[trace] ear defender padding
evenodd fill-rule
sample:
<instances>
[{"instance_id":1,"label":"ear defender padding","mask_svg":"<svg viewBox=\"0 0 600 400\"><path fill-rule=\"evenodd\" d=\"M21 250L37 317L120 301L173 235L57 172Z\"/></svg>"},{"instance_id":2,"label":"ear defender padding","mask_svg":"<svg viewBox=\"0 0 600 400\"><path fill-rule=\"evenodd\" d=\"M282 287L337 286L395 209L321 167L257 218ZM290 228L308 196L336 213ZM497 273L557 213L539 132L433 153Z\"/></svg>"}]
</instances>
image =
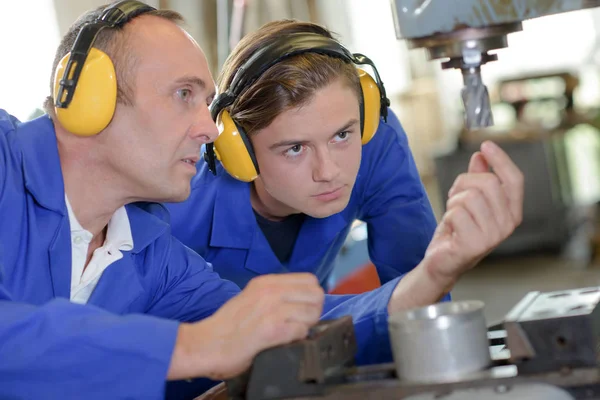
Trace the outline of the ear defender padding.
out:
<instances>
[{"instance_id":1,"label":"ear defender padding","mask_svg":"<svg viewBox=\"0 0 600 400\"><path fill-rule=\"evenodd\" d=\"M236 124L227 110L222 110L217 119L217 126L220 134L214 143L214 148L217 159L219 159L226 171L236 179L246 182L250 182L257 178L259 172L258 167L250 141L243 129Z\"/></svg>"},{"instance_id":2,"label":"ear defender padding","mask_svg":"<svg viewBox=\"0 0 600 400\"><path fill-rule=\"evenodd\" d=\"M369 142L375 134L378 128L380 120L381 100L381 96L379 88L374 79L362 69L358 69L359 78L363 95L363 105L364 109L363 114L363 130L361 140L363 145Z\"/></svg>"},{"instance_id":3,"label":"ear defender padding","mask_svg":"<svg viewBox=\"0 0 600 400\"><path fill-rule=\"evenodd\" d=\"M111 121L116 107L117 91L117 85L115 69L113 63L107 54L95 48L91 48L84 64L71 102L67 108L55 107L57 119L68 131L81 136L92 136L102 131ZM54 99L57 98L61 79L70 57L70 53L63 57L57 66L54 78Z\"/></svg>"}]
</instances>

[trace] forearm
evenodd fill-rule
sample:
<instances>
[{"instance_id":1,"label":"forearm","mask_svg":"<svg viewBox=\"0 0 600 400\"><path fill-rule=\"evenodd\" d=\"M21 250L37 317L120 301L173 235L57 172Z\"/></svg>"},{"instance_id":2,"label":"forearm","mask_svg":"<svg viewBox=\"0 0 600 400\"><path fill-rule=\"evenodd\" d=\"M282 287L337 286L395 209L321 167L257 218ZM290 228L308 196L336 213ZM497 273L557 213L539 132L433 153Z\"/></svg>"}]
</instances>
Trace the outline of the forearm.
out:
<instances>
[{"instance_id":1,"label":"forearm","mask_svg":"<svg viewBox=\"0 0 600 400\"><path fill-rule=\"evenodd\" d=\"M256 338L239 332L243 323L238 324L227 315L219 317L215 314L196 323L180 323L167 375L167 380L178 380L194 378L207 378L213 380L224 380L240 374L250 365L252 355L256 353ZM238 335L248 341L236 339ZM256 329L255 335L259 337L260 333ZM271 346L277 346L276 342Z\"/></svg>"},{"instance_id":2,"label":"forearm","mask_svg":"<svg viewBox=\"0 0 600 400\"><path fill-rule=\"evenodd\" d=\"M425 258L417 267L407 274L401 279L396 287L388 305L388 312L391 314L398 311L425 306L439 302L450 292L456 282L455 278L433 274Z\"/></svg>"},{"instance_id":3,"label":"forearm","mask_svg":"<svg viewBox=\"0 0 600 400\"><path fill-rule=\"evenodd\" d=\"M189 348L188 340L189 334L190 324L185 323L181 323L178 329L176 341L169 367L167 376L167 380L178 380L190 378L194 376L193 370L194 370L193 360L191 356L191 351Z\"/></svg>"},{"instance_id":4,"label":"forearm","mask_svg":"<svg viewBox=\"0 0 600 400\"><path fill-rule=\"evenodd\" d=\"M168 380L177 380L202 377L217 379L216 372L218 357L219 359L218 351L219 345L213 331L210 326L211 318L193 324L187 323L180 323L167 377Z\"/></svg>"}]
</instances>

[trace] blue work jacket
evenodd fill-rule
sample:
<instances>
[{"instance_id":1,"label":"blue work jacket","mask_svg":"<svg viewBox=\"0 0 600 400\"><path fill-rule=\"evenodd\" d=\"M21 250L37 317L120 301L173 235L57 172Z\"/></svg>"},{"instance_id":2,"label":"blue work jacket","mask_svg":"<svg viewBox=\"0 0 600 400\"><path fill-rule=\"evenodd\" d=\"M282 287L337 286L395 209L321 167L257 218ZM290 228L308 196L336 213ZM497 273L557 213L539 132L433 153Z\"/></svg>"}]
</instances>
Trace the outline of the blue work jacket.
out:
<instances>
[{"instance_id":1,"label":"blue work jacket","mask_svg":"<svg viewBox=\"0 0 600 400\"><path fill-rule=\"evenodd\" d=\"M316 275L325 289L336 258L354 221L358 219L366 222L368 231L368 248L370 259L376 267L381 282L385 283L413 269L422 259L436 227L437 223L419 175L404 131L395 114L389 109L387 124L382 120L373 139L363 147L361 164L349 203L343 211L326 218L306 217L299 233L289 261L283 265L275 255L257 223L250 201L250 184L235 180L219 164L216 177L202 164L193 180L191 196L184 202L166 205L170 212L173 235L206 259L222 277L233 281L243 288L252 278L262 274L289 272L312 272Z\"/></svg>"},{"instance_id":2,"label":"blue work jacket","mask_svg":"<svg viewBox=\"0 0 600 400\"><path fill-rule=\"evenodd\" d=\"M210 315L229 299L239 293L239 287L230 281L222 279L203 258L182 244L171 235L167 211L162 205L151 203L134 203L126 206L135 247L106 269L86 305L69 302L72 263L70 226L65 201L64 185L53 124L47 115L26 123L20 123L0 108L0 399L109 399L126 398L159 399L164 397L166 376L176 338L179 321L198 321ZM352 315L359 348L357 363L383 362L392 360L387 329L387 305L397 280L376 291L361 296L326 296L323 319Z\"/></svg>"}]
</instances>

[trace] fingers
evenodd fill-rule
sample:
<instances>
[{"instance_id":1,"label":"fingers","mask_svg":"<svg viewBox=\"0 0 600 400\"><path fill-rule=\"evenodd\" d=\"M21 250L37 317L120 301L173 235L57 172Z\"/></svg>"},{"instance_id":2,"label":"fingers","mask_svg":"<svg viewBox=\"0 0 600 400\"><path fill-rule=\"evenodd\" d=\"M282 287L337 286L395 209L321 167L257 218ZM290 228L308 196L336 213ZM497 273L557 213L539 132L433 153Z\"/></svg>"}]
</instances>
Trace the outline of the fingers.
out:
<instances>
[{"instance_id":1,"label":"fingers","mask_svg":"<svg viewBox=\"0 0 600 400\"><path fill-rule=\"evenodd\" d=\"M481 144L481 150L486 161L500 180L509 201L508 205L511 213L516 223L519 224L522 219L522 208L524 188L524 178L523 174L506 153L497 145L490 141L487 141Z\"/></svg>"},{"instance_id":2,"label":"fingers","mask_svg":"<svg viewBox=\"0 0 600 400\"><path fill-rule=\"evenodd\" d=\"M324 291L320 286L312 285L306 285L300 284L298 285L294 285L293 288L287 288L283 291L282 298L283 301L297 303L303 303L317 305L322 306L324 299L325 295Z\"/></svg>"},{"instance_id":3,"label":"fingers","mask_svg":"<svg viewBox=\"0 0 600 400\"><path fill-rule=\"evenodd\" d=\"M268 337L268 346L265 346L265 348L289 343L293 341L298 340L305 339L308 335L309 330L312 325L308 325L304 323L293 321L288 321L284 323L279 323L275 329L276 333L272 334L270 339Z\"/></svg>"},{"instance_id":4,"label":"fingers","mask_svg":"<svg viewBox=\"0 0 600 400\"><path fill-rule=\"evenodd\" d=\"M449 203L452 198L465 191L474 190L479 192L484 198L491 210L490 211L491 217L485 222L488 224L495 223L504 236L510 234L518 224L510 211L509 200L497 176L491 173L487 173L471 174L461 174L457 179L450 194ZM468 198L474 197L472 195Z\"/></svg>"},{"instance_id":5,"label":"fingers","mask_svg":"<svg viewBox=\"0 0 600 400\"><path fill-rule=\"evenodd\" d=\"M522 173L507 154L496 144L490 141L484 141L481 146L481 151L489 166L494 169L494 171L499 177L503 184L515 186L519 183L518 178Z\"/></svg>"},{"instance_id":6,"label":"fingers","mask_svg":"<svg viewBox=\"0 0 600 400\"><path fill-rule=\"evenodd\" d=\"M447 205L447 210L452 210L458 208L462 208L469 213L470 217L475 223L482 235L489 238L492 242L496 242L502 240L499 225L496 220L491 206L482 192L478 189L468 189L455 195L448 200Z\"/></svg>"},{"instance_id":7,"label":"fingers","mask_svg":"<svg viewBox=\"0 0 600 400\"><path fill-rule=\"evenodd\" d=\"M282 305L278 308L276 318L279 320L287 322L294 322L303 323L309 326L316 324L319 320L322 311L321 307L299 303L290 303Z\"/></svg>"},{"instance_id":8,"label":"fingers","mask_svg":"<svg viewBox=\"0 0 600 400\"><path fill-rule=\"evenodd\" d=\"M471 247L475 244L481 242L481 231L472 216L463 206L459 207L456 207L446 212L443 218L444 222L453 233L454 238L458 239L457 248L461 248L461 252L465 252L465 246Z\"/></svg>"},{"instance_id":9,"label":"fingers","mask_svg":"<svg viewBox=\"0 0 600 400\"><path fill-rule=\"evenodd\" d=\"M275 310L263 319L262 323L266 342L271 346L275 344L287 343L293 340L302 339L306 337L310 328L318 323L321 313L321 308L315 306L297 303L291 304L282 304Z\"/></svg>"},{"instance_id":10,"label":"fingers","mask_svg":"<svg viewBox=\"0 0 600 400\"><path fill-rule=\"evenodd\" d=\"M251 280L241 293L227 302L214 314L205 320L211 323L210 334L216 338L207 345L212 353L219 354L219 359L224 363L210 376L232 376L246 369L259 351L296 340L306 338L310 328L316 324L321 317L324 299L324 293L314 274L298 274L264 275ZM205 338L201 337L199 343Z\"/></svg>"},{"instance_id":11,"label":"fingers","mask_svg":"<svg viewBox=\"0 0 600 400\"><path fill-rule=\"evenodd\" d=\"M483 173L490 172L489 166L485 158L481 152L475 152L471 157L469 164L468 171L470 173Z\"/></svg>"},{"instance_id":12,"label":"fingers","mask_svg":"<svg viewBox=\"0 0 600 400\"><path fill-rule=\"evenodd\" d=\"M267 275L258 277L252 280L249 285L252 289L260 291L264 300L270 298L274 301L297 303L303 303L317 305L321 307L323 303L325 294L318 281L315 275L308 273L288 273L290 274Z\"/></svg>"},{"instance_id":13,"label":"fingers","mask_svg":"<svg viewBox=\"0 0 600 400\"><path fill-rule=\"evenodd\" d=\"M268 275L257 277L250 282L246 289L248 301L252 303L252 314L256 313L261 314L265 318L283 323L292 322L313 325L318 321L322 313L325 295L324 291L319 285L315 276L311 274L282 274L280 275Z\"/></svg>"},{"instance_id":14,"label":"fingers","mask_svg":"<svg viewBox=\"0 0 600 400\"><path fill-rule=\"evenodd\" d=\"M319 285L319 282L315 274L310 273L288 273L284 274L278 274L266 275L255 278L253 281L264 281L269 283L273 283L278 285L293 284Z\"/></svg>"},{"instance_id":15,"label":"fingers","mask_svg":"<svg viewBox=\"0 0 600 400\"><path fill-rule=\"evenodd\" d=\"M425 254L429 267L444 275L456 278L474 265L511 234L522 219L523 195L523 175L505 152L491 142L485 142L481 148L481 152L474 152L469 163L468 172L460 175L455 181L448 194L447 209Z\"/></svg>"},{"instance_id":16,"label":"fingers","mask_svg":"<svg viewBox=\"0 0 600 400\"><path fill-rule=\"evenodd\" d=\"M502 209L507 208L515 227L522 222L523 197L524 187L524 179L522 173L505 152L492 142L487 141L482 144L482 152L478 152L474 153L470 160L468 173L460 175L455 182L449 193L449 197L460 191L470 188L477 187L481 189L491 201L492 204L499 204L493 200L492 195L502 204ZM496 185L501 189L501 193L496 190ZM473 178L474 176L485 177L487 178ZM493 173L488 171L491 166ZM494 212L497 213L499 209L495 208Z\"/></svg>"}]
</instances>

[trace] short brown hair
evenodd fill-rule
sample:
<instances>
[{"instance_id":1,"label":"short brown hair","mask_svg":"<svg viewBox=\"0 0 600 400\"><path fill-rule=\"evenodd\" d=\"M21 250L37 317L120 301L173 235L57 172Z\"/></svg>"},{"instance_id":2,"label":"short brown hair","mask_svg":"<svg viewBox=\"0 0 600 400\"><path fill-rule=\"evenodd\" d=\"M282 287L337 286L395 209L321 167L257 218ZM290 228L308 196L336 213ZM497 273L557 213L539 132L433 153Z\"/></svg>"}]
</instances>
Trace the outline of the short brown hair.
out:
<instances>
[{"instance_id":1,"label":"short brown hair","mask_svg":"<svg viewBox=\"0 0 600 400\"><path fill-rule=\"evenodd\" d=\"M107 54L111 59L114 65L117 78L117 102L124 104L132 104L133 95L132 72L135 68L136 61L135 54L131 48L121 25L113 28L104 28L97 36L93 46ZM110 4L107 4L87 12L78 18L62 39L57 49L53 63L50 81L50 91L51 95L46 98L43 107L47 114L54 115L54 100L52 96L54 92L54 77L56 69L61 59L70 52L77 37L83 26L96 20ZM153 15L173 22L179 25L184 24L184 19L181 14L170 10L153 10L140 15Z\"/></svg>"},{"instance_id":2,"label":"short brown hair","mask_svg":"<svg viewBox=\"0 0 600 400\"><path fill-rule=\"evenodd\" d=\"M289 109L299 107L309 101L317 90L331 83L337 79L343 79L356 94L358 99L361 98L358 74L354 65L336 57L313 53L303 53L285 59L271 67L236 99L229 109L230 115L249 135L269 126L278 115ZM219 93L225 92L230 85L238 69L257 51L283 35L295 33L314 33L333 39L332 33L320 25L292 20L280 20L265 24L259 30L244 37L226 60L218 80Z\"/></svg>"}]
</instances>

